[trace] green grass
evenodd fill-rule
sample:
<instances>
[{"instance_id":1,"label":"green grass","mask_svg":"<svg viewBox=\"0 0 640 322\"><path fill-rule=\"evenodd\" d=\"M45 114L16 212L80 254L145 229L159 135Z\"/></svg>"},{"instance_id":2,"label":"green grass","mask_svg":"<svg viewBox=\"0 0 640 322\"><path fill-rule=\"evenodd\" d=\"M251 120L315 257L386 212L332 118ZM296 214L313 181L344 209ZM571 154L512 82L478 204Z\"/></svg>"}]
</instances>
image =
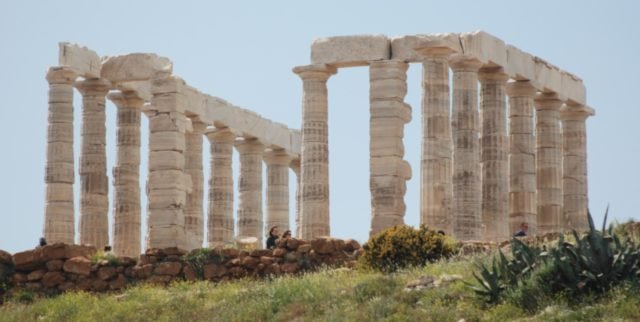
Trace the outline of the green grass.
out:
<instances>
[{"instance_id":1,"label":"green grass","mask_svg":"<svg viewBox=\"0 0 640 322\"><path fill-rule=\"evenodd\" d=\"M32 304L26 304L17 299L11 299L0 308L0 321L203 321L448 321L456 321L463 318L467 321L504 321L508 320L539 321L635 321L640 320L640 292L636 286L626 284L613 290L601 298L585 299L583 303L571 303L563 298L540 300L545 305L534 312L526 311L517 304L522 295L515 294L496 306L486 306L463 281L454 282L445 287L408 292L402 290L407 282L425 274L437 276L444 274L459 274L467 281L472 281L471 273L476 269L474 262L486 261L488 256L471 259L444 261L392 274L369 272L358 272L341 269L327 270L298 277L286 277L260 281L242 280L219 284L205 282L177 283L165 288L146 285L135 286L119 293L96 295L85 293L69 293L53 298L36 298Z\"/></svg>"}]
</instances>

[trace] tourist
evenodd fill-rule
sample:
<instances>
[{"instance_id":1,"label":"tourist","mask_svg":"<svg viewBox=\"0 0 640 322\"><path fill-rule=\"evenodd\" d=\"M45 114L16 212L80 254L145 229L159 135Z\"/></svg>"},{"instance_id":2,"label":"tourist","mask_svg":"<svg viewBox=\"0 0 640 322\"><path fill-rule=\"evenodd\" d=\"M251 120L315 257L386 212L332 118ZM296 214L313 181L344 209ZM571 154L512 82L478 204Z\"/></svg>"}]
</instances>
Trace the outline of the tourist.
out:
<instances>
[{"instance_id":1,"label":"tourist","mask_svg":"<svg viewBox=\"0 0 640 322\"><path fill-rule=\"evenodd\" d=\"M528 224L523 222L520 226L520 229L512 236L515 237L522 237L526 236L526 235L528 231Z\"/></svg>"},{"instance_id":2,"label":"tourist","mask_svg":"<svg viewBox=\"0 0 640 322\"><path fill-rule=\"evenodd\" d=\"M43 247L47 245L47 242L45 238L43 237L42 236L39 240L39 246L37 247Z\"/></svg>"},{"instance_id":3,"label":"tourist","mask_svg":"<svg viewBox=\"0 0 640 322\"><path fill-rule=\"evenodd\" d=\"M269 249L274 249L276 246L276 241L278 238L278 227L276 226L272 226L269 231L269 235L266 242L266 248Z\"/></svg>"},{"instance_id":4,"label":"tourist","mask_svg":"<svg viewBox=\"0 0 640 322\"><path fill-rule=\"evenodd\" d=\"M281 239L288 240L286 239L290 239L292 238L292 234L290 230L287 230L282 234Z\"/></svg>"}]
</instances>

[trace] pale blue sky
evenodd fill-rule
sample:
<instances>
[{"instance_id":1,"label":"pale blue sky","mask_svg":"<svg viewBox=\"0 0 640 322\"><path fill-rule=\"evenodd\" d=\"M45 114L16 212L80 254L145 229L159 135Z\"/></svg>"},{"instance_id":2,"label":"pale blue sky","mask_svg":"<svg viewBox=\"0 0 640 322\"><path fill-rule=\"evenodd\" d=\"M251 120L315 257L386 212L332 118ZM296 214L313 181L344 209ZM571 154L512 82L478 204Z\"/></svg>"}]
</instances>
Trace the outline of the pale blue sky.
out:
<instances>
[{"instance_id":1,"label":"pale blue sky","mask_svg":"<svg viewBox=\"0 0 640 322\"><path fill-rule=\"evenodd\" d=\"M136 52L155 52L174 61L174 72L202 91L222 98L292 127L300 127L301 80L290 71L292 67L309 63L309 46L316 37L356 34L385 34L391 36L406 34L484 30L583 78L589 103L598 114L588 121L588 135L590 206L599 221L607 204L611 203L611 215L618 220L640 219L640 136L638 132L640 110L637 101L640 41L639 1L345 1L55 1L1 0L0 5L0 94L2 113L0 134L0 248L12 252L33 247L41 235L44 204L44 173L47 118L47 84L44 78L47 68L57 63L57 41L68 41L88 46L104 56ZM368 70L364 68L341 69L329 82L331 189L331 233L338 237L354 237L362 241L368 237L370 214L370 195L368 185ZM405 100L413 107L413 121L405 127L406 158L412 165L414 176L408 183L406 223L417 224L419 220L420 90L421 67L414 64L409 71L409 92ZM108 174L115 161L115 108L109 103L107 112L108 142ZM79 151L80 101L76 95L76 155Z\"/></svg>"}]
</instances>

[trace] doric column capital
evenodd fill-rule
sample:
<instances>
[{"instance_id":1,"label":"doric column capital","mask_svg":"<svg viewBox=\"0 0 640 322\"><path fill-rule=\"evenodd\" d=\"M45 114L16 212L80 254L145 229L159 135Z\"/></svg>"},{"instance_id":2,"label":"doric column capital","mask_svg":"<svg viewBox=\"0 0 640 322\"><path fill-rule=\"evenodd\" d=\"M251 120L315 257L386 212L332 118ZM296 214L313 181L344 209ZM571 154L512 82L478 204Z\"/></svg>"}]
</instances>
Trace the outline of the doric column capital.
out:
<instances>
[{"instance_id":1,"label":"doric column capital","mask_svg":"<svg viewBox=\"0 0 640 322\"><path fill-rule=\"evenodd\" d=\"M204 134L206 129L208 125L207 124L200 121L192 118L191 120L192 130L192 134Z\"/></svg>"},{"instance_id":2,"label":"doric column capital","mask_svg":"<svg viewBox=\"0 0 640 322\"><path fill-rule=\"evenodd\" d=\"M403 61L399 60L382 60L378 61L374 61L370 62L370 67L373 68L394 68L399 69L404 72L408 71L409 64Z\"/></svg>"},{"instance_id":3,"label":"doric column capital","mask_svg":"<svg viewBox=\"0 0 640 322\"><path fill-rule=\"evenodd\" d=\"M235 146L240 154L264 154L265 145L256 138L250 138L240 137L235 140Z\"/></svg>"},{"instance_id":4,"label":"doric column capital","mask_svg":"<svg viewBox=\"0 0 640 322\"><path fill-rule=\"evenodd\" d=\"M451 48L447 47L439 47L418 47L414 48L414 52L415 51L427 59L436 60L448 60L449 58L454 52Z\"/></svg>"},{"instance_id":5,"label":"doric column capital","mask_svg":"<svg viewBox=\"0 0 640 322\"><path fill-rule=\"evenodd\" d=\"M98 78L96 79L89 79L75 82L75 86L83 95L92 94L102 95L106 95L112 87L111 82L105 79Z\"/></svg>"},{"instance_id":6,"label":"doric column capital","mask_svg":"<svg viewBox=\"0 0 640 322\"><path fill-rule=\"evenodd\" d=\"M289 166L298 176L300 175L301 163L300 157L295 157L293 158L292 158Z\"/></svg>"},{"instance_id":7,"label":"doric column capital","mask_svg":"<svg viewBox=\"0 0 640 322\"><path fill-rule=\"evenodd\" d=\"M508 83L506 88L507 94L511 97L534 97L536 93L536 88L532 85L530 81L517 81Z\"/></svg>"},{"instance_id":8,"label":"doric column capital","mask_svg":"<svg viewBox=\"0 0 640 322\"><path fill-rule=\"evenodd\" d=\"M565 120L583 121L590 116L595 115L595 111L590 107L578 104L571 103L569 102L560 110L562 119Z\"/></svg>"},{"instance_id":9,"label":"doric column capital","mask_svg":"<svg viewBox=\"0 0 640 322\"><path fill-rule=\"evenodd\" d=\"M77 73L71 69L66 67L50 67L47 73L46 78L49 84L73 84L77 77Z\"/></svg>"},{"instance_id":10,"label":"doric column capital","mask_svg":"<svg viewBox=\"0 0 640 322\"><path fill-rule=\"evenodd\" d=\"M312 65L298 66L293 68L293 72L301 77L302 81L310 80L327 81L329 77L337 73L337 69L331 65L323 64L314 64Z\"/></svg>"},{"instance_id":11,"label":"doric column capital","mask_svg":"<svg viewBox=\"0 0 640 322\"><path fill-rule=\"evenodd\" d=\"M131 91L125 92L113 92L108 94L107 97L110 100L119 108L127 107L132 108L142 108L145 102L144 99L140 98L136 93Z\"/></svg>"},{"instance_id":12,"label":"doric column capital","mask_svg":"<svg viewBox=\"0 0 640 322\"><path fill-rule=\"evenodd\" d=\"M509 76L505 73L502 67L485 67L480 69L478 75L478 79L481 83L486 84L505 84L509 80Z\"/></svg>"},{"instance_id":13,"label":"doric column capital","mask_svg":"<svg viewBox=\"0 0 640 322\"><path fill-rule=\"evenodd\" d=\"M280 165L289 166L291 162L292 156L288 154L284 149L278 149L272 148L266 150L264 154L264 161L268 166L273 165Z\"/></svg>"},{"instance_id":14,"label":"doric column capital","mask_svg":"<svg viewBox=\"0 0 640 322\"><path fill-rule=\"evenodd\" d=\"M449 65L454 72L477 72L484 64L477 59L470 56L463 55L455 54L449 57Z\"/></svg>"},{"instance_id":15,"label":"doric column capital","mask_svg":"<svg viewBox=\"0 0 640 322\"><path fill-rule=\"evenodd\" d=\"M559 98L556 93L548 92L541 92L536 95L534 100L535 104L536 110L559 110L562 106L563 102Z\"/></svg>"},{"instance_id":16,"label":"doric column capital","mask_svg":"<svg viewBox=\"0 0 640 322\"><path fill-rule=\"evenodd\" d=\"M229 128L211 128L207 130L206 129L205 134L211 143L224 143L231 144L235 142L236 136Z\"/></svg>"}]
</instances>

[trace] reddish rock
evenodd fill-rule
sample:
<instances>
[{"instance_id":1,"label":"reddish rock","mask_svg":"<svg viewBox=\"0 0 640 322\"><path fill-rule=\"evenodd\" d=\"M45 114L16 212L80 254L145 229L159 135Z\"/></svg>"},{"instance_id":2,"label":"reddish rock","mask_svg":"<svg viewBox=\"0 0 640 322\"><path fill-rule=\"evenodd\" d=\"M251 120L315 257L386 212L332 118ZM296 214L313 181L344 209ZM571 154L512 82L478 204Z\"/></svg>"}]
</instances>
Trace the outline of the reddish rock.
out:
<instances>
[{"instance_id":1,"label":"reddish rock","mask_svg":"<svg viewBox=\"0 0 640 322\"><path fill-rule=\"evenodd\" d=\"M205 279L210 280L214 278L216 278L224 276L229 270L224 265L211 263L204 266L204 274L203 274Z\"/></svg>"},{"instance_id":2,"label":"reddish rock","mask_svg":"<svg viewBox=\"0 0 640 322\"><path fill-rule=\"evenodd\" d=\"M241 259L239 258L235 258L228 262L230 263L230 264L234 266L238 266L241 265Z\"/></svg>"},{"instance_id":3,"label":"reddish rock","mask_svg":"<svg viewBox=\"0 0 640 322\"><path fill-rule=\"evenodd\" d=\"M244 268L240 267L232 267L229 271L232 276L236 278L244 277L245 276L247 272Z\"/></svg>"},{"instance_id":4,"label":"reddish rock","mask_svg":"<svg viewBox=\"0 0 640 322\"><path fill-rule=\"evenodd\" d=\"M47 245L41 248L40 247L41 254L41 258L43 262L59 259L66 259L66 245L62 243L54 243L56 244Z\"/></svg>"},{"instance_id":5,"label":"reddish rock","mask_svg":"<svg viewBox=\"0 0 640 322\"><path fill-rule=\"evenodd\" d=\"M300 253L306 253L310 252L312 248L311 244L302 244L304 245L300 245L297 250Z\"/></svg>"},{"instance_id":6,"label":"reddish rock","mask_svg":"<svg viewBox=\"0 0 640 322\"><path fill-rule=\"evenodd\" d=\"M13 281L16 283L23 283L27 281L27 275L23 273L14 273L13 277Z\"/></svg>"},{"instance_id":7,"label":"reddish rock","mask_svg":"<svg viewBox=\"0 0 640 322\"><path fill-rule=\"evenodd\" d=\"M264 272L267 275L278 275L281 273L280 269L280 265L276 264L272 264L265 267Z\"/></svg>"},{"instance_id":8,"label":"reddish rock","mask_svg":"<svg viewBox=\"0 0 640 322\"><path fill-rule=\"evenodd\" d=\"M47 262L46 264L47 270L52 271L61 271L64 263L64 261L60 259L55 259L57 260L52 260Z\"/></svg>"},{"instance_id":9,"label":"reddish rock","mask_svg":"<svg viewBox=\"0 0 640 322\"><path fill-rule=\"evenodd\" d=\"M311 241L312 248L316 253L321 254L330 254L334 252L335 252L335 247L333 242L331 238L325 237L320 237L322 238L318 238Z\"/></svg>"},{"instance_id":10,"label":"reddish rock","mask_svg":"<svg viewBox=\"0 0 640 322\"><path fill-rule=\"evenodd\" d=\"M180 255L168 255L165 257L165 261L173 261L177 262L182 261L182 256Z\"/></svg>"},{"instance_id":11,"label":"reddish rock","mask_svg":"<svg viewBox=\"0 0 640 322\"><path fill-rule=\"evenodd\" d=\"M163 275L175 276L179 274L180 273L182 268L182 264L179 262L163 262L158 264L157 264L154 270L154 274Z\"/></svg>"},{"instance_id":12,"label":"reddish rock","mask_svg":"<svg viewBox=\"0 0 640 322\"><path fill-rule=\"evenodd\" d=\"M27 281L31 282L40 280L45 274L46 272L46 270L42 269L38 269L40 270L33 271L27 275Z\"/></svg>"},{"instance_id":13,"label":"reddish rock","mask_svg":"<svg viewBox=\"0 0 640 322\"><path fill-rule=\"evenodd\" d=\"M43 261L42 263L40 249L33 249L35 250L30 250L17 253L13 255L13 261L15 265L15 269L19 271L31 271L41 266L45 263Z\"/></svg>"},{"instance_id":14,"label":"reddish rock","mask_svg":"<svg viewBox=\"0 0 640 322\"><path fill-rule=\"evenodd\" d=\"M154 264L158 262L158 260L156 256L149 255L143 254L144 255L140 255L140 257L139 264L144 265L150 264Z\"/></svg>"},{"instance_id":15,"label":"reddish rock","mask_svg":"<svg viewBox=\"0 0 640 322\"><path fill-rule=\"evenodd\" d=\"M275 260L273 257L267 256L264 256L260 257L260 262L263 264L268 266L269 265L273 264Z\"/></svg>"},{"instance_id":16,"label":"reddish rock","mask_svg":"<svg viewBox=\"0 0 640 322\"><path fill-rule=\"evenodd\" d=\"M44 287L48 288L52 288L62 284L66 280L64 275L62 272L56 271L52 271L54 272L47 272L42 278L42 283Z\"/></svg>"},{"instance_id":17,"label":"reddish rock","mask_svg":"<svg viewBox=\"0 0 640 322\"><path fill-rule=\"evenodd\" d=\"M255 250L252 250L249 255L253 257L259 258L263 256L269 256L272 254L272 250L266 249L259 249Z\"/></svg>"},{"instance_id":18,"label":"reddish rock","mask_svg":"<svg viewBox=\"0 0 640 322\"><path fill-rule=\"evenodd\" d=\"M80 257L90 258L95 254L98 252L94 246L84 245L66 245L65 248L65 258L69 258Z\"/></svg>"},{"instance_id":19,"label":"reddish rock","mask_svg":"<svg viewBox=\"0 0 640 322\"><path fill-rule=\"evenodd\" d=\"M298 264L296 263L285 263L281 265L280 266L280 270L284 273L289 274L293 274L299 271L300 268Z\"/></svg>"},{"instance_id":20,"label":"reddish rock","mask_svg":"<svg viewBox=\"0 0 640 322\"><path fill-rule=\"evenodd\" d=\"M284 257L287 252L286 249L282 248L277 248L273 250L273 253L272 253L274 257Z\"/></svg>"},{"instance_id":21,"label":"reddish rock","mask_svg":"<svg viewBox=\"0 0 640 322\"><path fill-rule=\"evenodd\" d=\"M68 281L66 282L64 282L58 286L58 289L62 291L66 291L76 289L76 287L75 283Z\"/></svg>"},{"instance_id":22,"label":"reddish rock","mask_svg":"<svg viewBox=\"0 0 640 322\"><path fill-rule=\"evenodd\" d=\"M190 265L186 265L183 269L183 273L186 280L189 281L194 281L198 279L198 275L196 270Z\"/></svg>"},{"instance_id":23,"label":"reddish rock","mask_svg":"<svg viewBox=\"0 0 640 322\"><path fill-rule=\"evenodd\" d=\"M103 280L98 279L94 279L92 283L92 289L99 292L107 290L109 287L109 283Z\"/></svg>"},{"instance_id":24,"label":"reddish rock","mask_svg":"<svg viewBox=\"0 0 640 322\"><path fill-rule=\"evenodd\" d=\"M117 258L118 264L122 266L133 266L137 263L135 259L130 257L121 256Z\"/></svg>"},{"instance_id":25,"label":"reddish rock","mask_svg":"<svg viewBox=\"0 0 640 322\"><path fill-rule=\"evenodd\" d=\"M162 257L166 256L166 255L162 249L152 248L146 250L145 255L151 256Z\"/></svg>"},{"instance_id":26,"label":"reddish rock","mask_svg":"<svg viewBox=\"0 0 640 322\"><path fill-rule=\"evenodd\" d=\"M188 252L184 250L176 247L171 247L163 249L164 254L167 255L173 255L182 256L186 254Z\"/></svg>"},{"instance_id":27,"label":"reddish rock","mask_svg":"<svg viewBox=\"0 0 640 322\"><path fill-rule=\"evenodd\" d=\"M347 239L343 242L345 242L345 245L344 250L349 252L353 252L360 249L361 247L361 246L358 241L357 241L353 239Z\"/></svg>"},{"instance_id":28,"label":"reddish rock","mask_svg":"<svg viewBox=\"0 0 640 322\"><path fill-rule=\"evenodd\" d=\"M65 272L73 273L86 276L89 276L91 272L91 261L86 258L82 257L76 257L69 259L64 263L63 268Z\"/></svg>"},{"instance_id":29,"label":"reddish rock","mask_svg":"<svg viewBox=\"0 0 640 322\"><path fill-rule=\"evenodd\" d=\"M222 249L222 255L227 258L235 258L239 256L240 252L238 249L232 248L224 248L226 249Z\"/></svg>"},{"instance_id":30,"label":"reddish rock","mask_svg":"<svg viewBox=\"0 0 640 322\"><path fill-rule=\"evenodd\" d=\"M132 275L136 278L141 279L145 279L151 276L151 274L153 270L153 265L151 264L146 264L144 265L138 266L134 266L132 270Z\"/></svg>"},{"instance_id":31,"label":"reddish rock","mask_svg":"<svg viewBox=\"0 0 640 322\"><path fill-rule=\"evenodd\" d=\"M301 244L302 246L302 241L298 239L292 238L286 240L286 248L290 250L294 251L298 249Z\"/></svg>"},{"instance_id":32,"label":"reddish rock","mask_svg":"<svg viewBox=\"0 0 640 322\"><path fill-rule=\"evenodd\" d=\"M106 266L99 268L97 272L97 277L102 280L107 280L117 275L117 270L115 267L109 266Z\"/></svg>"},{"instance_id":33,"label":"reddish rock","mask_svg":"<svg viewBox=\"0 0 640 322\"><path fill-rule=\"evenodd\" d=\"M109 283L109 289L114 290L116 290L124 288L126 285L127 280L123 274L118 274L118 275L115 279L110 282Z\"/></svg>"},{"instance_id":34,"label":"reddish rock","mask_svg":"<svg viewBox=\"0 0 640 322\"><path fill-rule=\"evenodd\" d=\"M336 252L340 252L344 250L346 245L344 240L340 239L332 239L332 241L334 248Z\"/></svg>"},{"instance_id":35,"label":"reddish rock","mask_svg":"<svg viewBox=\"0 0 640 322\"><path fill-rule=\"evenodd\" d=\"M85 276L81 276L77 279L76 284L77 289L87 291L91 290L93 282L94 281L90 278Z\"/></svg>"},{"instance_id":36,"label":"reddish rock","mask_svg":"<svg viewBox=\"0 0 640 322\"><path fill-rule=\"evenodd\" d=\"M290 252L288 253L287 253L285 257L284 256L285 261L290 262L297 262L298 260L301 256L301 254L297 252Z\"/></svg>"},{"instance_id":37,"label":"reddish rock","mask_svg":"<svg viewBox=\"0 0 640 322\"><path fill-rule=\"evenodd\" d=\"M5 251L1 250L0 251L0 264L6 264L13 265L13 259L11 254Z\"/></svg>"},{"instance_id":38,"label":"reddish rock","mask_svg":"<svg viewBox=\"0 0 640 322\"><path fill-rule=\"evenodd\" d=\"M280 239L276 240L276 248L286 248L287 240L285 239Z\"/></svg>"},{"instance_id":39,"label":"reddish rock","mask_svg":"<svg viewBox=\"0 0 640 322\"><path fill-rule=\"evenodd\" d=\"M243 266L249 269L255 269L260 262L260 260L256 258L250 256L246 256L242 258L241 261L242 266Z\"/></svg>"}]
</instances>

